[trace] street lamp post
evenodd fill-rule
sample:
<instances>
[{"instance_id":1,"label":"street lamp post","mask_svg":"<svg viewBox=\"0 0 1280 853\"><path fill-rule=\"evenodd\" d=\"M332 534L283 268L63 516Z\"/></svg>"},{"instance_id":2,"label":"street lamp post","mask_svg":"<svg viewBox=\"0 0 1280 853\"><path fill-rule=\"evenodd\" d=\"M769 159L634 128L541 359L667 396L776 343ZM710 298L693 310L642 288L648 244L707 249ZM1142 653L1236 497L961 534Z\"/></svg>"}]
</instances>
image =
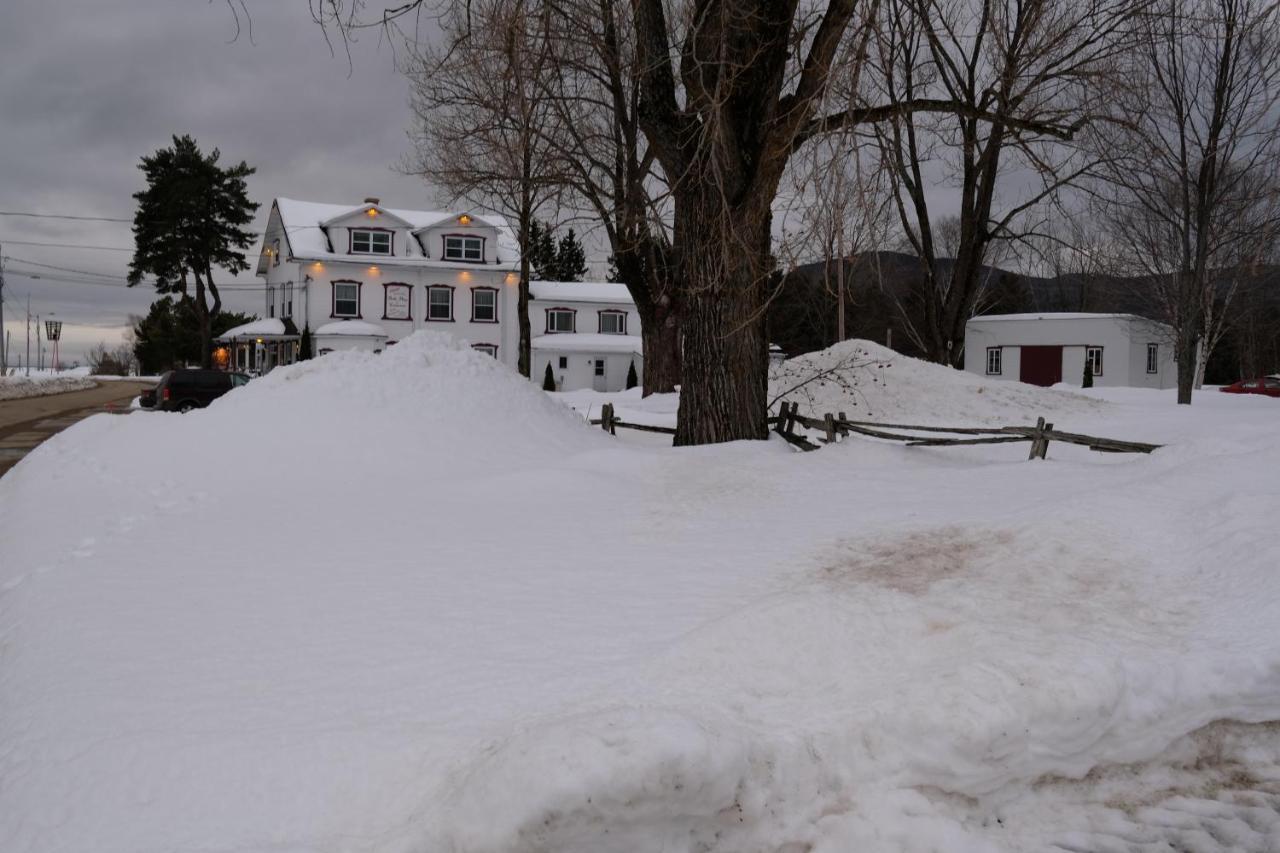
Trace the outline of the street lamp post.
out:
<instances>
[{"instance_id":1,"label":"street lamp post","mask_svg":"<svg viewBox=\"0 0 1280 853\"><path fill-rule=\"evenodd\" d=\"M62 322L57 320L45 320L46 339L53 343L53 369L56 374L59 370L59 345Z\"/></svg>"}]
</instances>

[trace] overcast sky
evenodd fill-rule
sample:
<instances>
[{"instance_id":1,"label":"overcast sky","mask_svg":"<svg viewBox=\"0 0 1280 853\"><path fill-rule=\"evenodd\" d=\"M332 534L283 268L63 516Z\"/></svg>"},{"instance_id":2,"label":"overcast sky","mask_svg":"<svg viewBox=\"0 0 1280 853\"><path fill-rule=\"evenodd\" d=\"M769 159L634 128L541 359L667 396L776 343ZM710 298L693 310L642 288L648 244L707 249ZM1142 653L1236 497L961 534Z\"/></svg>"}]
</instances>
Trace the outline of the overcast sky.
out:
<instances>
[{"instance_id":1,"label":"overcast sky","mask_svg":"<svg viewBox=\"0 0 1280 853\"><path fill-rule=\"evenodd\" d=\"M408 149L408 85L394 69L391 51L370 32L355 47L351 69L344 53L332 56L304 0L246 0L253 19L253 41L244 30L235 41L235 21L224 0L10 0L0 3L0 211L132 218L132 193L141 188L140 157L170 143L173 134L191 133L205 149L221 148L224 162L245 160L259 171L248 182L252 199L260 203L258 231L275 195L333 202L378 195L389 206L428 207L441 200L421 181L394 173L393 166ZM32 314L53 315L65 322L63 352L68 361L99 341L117 342L130 314L144 313L155 296L151 289L55 280L85 278L48 267L89 271L123 279L132 244L129 224L0 216L0 241L6 261L5 330L11 333L11 364L25 349L27 296ZM262 313L260 289L227 292L230 309ZM22 245L19 241L115 247L116 251ZM251 272L238 279L257 288Z\"/></svg>"}]
</instances>

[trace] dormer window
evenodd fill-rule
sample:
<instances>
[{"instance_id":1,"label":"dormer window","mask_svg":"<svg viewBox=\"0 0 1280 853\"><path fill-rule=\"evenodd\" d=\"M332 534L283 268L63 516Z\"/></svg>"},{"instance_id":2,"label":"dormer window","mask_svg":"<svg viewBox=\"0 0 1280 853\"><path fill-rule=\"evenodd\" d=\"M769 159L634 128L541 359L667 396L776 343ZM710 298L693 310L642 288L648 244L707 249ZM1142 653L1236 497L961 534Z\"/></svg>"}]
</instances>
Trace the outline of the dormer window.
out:
<instances>
[{"instance_id":1,"label":"dormer window","mask_svg":"<svg viewBox=\"0 0 1280 853\"><path fill-rule=\"evenodd\" d=\"M474 263L481 263L484 259L484 238L477 236L455 235L446 235L443 239L443 259L449 261L460 261Z\"/></svg>"},{"instance_id":2,"label":"dormer window","mask_svg":"<svg viewBox=\"0 0 1280 853\"><path fill-rule=\"evenodd\" d=\"M350 232L350 254L392 255L392 235L391 231L368 229L359 229L353 228Z\"/></svg>"}]
</instances>

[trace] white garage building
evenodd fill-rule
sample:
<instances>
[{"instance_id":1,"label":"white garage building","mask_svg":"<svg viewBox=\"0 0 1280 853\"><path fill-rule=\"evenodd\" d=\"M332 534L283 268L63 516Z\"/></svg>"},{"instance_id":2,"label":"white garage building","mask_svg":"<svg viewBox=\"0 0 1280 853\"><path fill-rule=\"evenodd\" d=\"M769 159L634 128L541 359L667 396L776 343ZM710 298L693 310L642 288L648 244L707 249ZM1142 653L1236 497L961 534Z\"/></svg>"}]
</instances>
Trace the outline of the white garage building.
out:
<instances>
[{"instance_id":1,"label":"white garage building","mask_svg":"<svg viewBox=\"0 0 1280 853\"><path fill-rule=\"evenodd\" d=\"M1086 361L1092 365L1094 386L1164 388L1176 387L1176 365L1173 355L1173 329L1165 324L1130 314L1072 313L1027 313L973 317L966 325L965 371L993 378L1010 379L1046 387L1060 382L1082 385Z\"/></svg>"}]
</instances>

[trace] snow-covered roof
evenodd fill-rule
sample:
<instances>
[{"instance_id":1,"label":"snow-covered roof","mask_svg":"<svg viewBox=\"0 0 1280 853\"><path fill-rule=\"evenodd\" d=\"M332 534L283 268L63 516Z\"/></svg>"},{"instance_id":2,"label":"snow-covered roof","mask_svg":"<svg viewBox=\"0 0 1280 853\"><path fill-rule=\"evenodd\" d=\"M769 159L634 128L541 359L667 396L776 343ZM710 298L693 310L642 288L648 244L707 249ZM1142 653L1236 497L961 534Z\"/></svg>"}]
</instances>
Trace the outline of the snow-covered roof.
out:
<instances>
[{"instance_id":1,"label":"snow-covered roof","mask_svg":"<svg viewBox=\"0 0 1280 853\"><path fill-rule=\"evenodd\" d=\"M642 353L642 340L639 336L610 334L587 333L581 334L564 333L545 335L534 337L531 342L531 347L538 350L568 352L627 352L638 354Z\"/></svg>"},{"instance_id":2,"label":"snow-covered roof","mask_svg":"<svg viewBox=\"0 0 1280 853\"><path fill-rule=\"evenodd\" d=\"M237 338L281 336L286 334L285 326L282 320L275 318L256 320L230 329L217 337L217 340L231 340Z\"/></svg>"},{"instance_id":3,"label":"snow-covered roof","mask_svg":"<svg viewBox=\"0 0 1280 853\"><path fill-rule=\"evenodd\" d=\"M348 319L333 322L323 325L316 329L314 333L317 336L329 336L342 335L346 336L389 337L384 329L376 323L360 320Z\"/></svg>"},{"instance_id":4,"label":"snow-covered roof","mask_svg":"<svg viewBox=\"0 0 1280 853\"><path fill-rule=\"evenodd\" d=\"M560 303L577 302L589 302L623 304L630 305L635 303L624 284L608 282L580 282L530 281L530 294L533 299Z\"/></svg>"},{"instance_id":5,"label":"snow-covered roof","mask_svg":"<svg viewBox=\"0 0 1280 853\"><path fill-rule=\"evenodd\" d=\"M1114 320L1143 320L1147 319L1137 315L1125 313L1055 312L1036 312L1031 313L983 315L972 317L969 322L1045 320L1084 320L1088 319L1099 320L1109 319Z\"/></svg>"},{"instance_id":6,"label":"snow-covered roof","mask_svg":"<svg viewBox=\"0 0 1280 853\"><path fill-rule=\"evenodd\" d=\"M324 229L327 224L372 207L405 223L413 231L432 226L464 212L431 211L385 208L380 205L365 204L337 204L310 202L280 197L276 197L275 203L292 257L307 260L351 260L351 255L331 251ZM513 232L504 218L490 214L481 215L465 212L477 222L497 229L500 267L514 269L519 258L519 247ZM429 266L456 267L456 263L411 256L380 258L379 264L405 264Z\"/></svg>"}]
</instances>

